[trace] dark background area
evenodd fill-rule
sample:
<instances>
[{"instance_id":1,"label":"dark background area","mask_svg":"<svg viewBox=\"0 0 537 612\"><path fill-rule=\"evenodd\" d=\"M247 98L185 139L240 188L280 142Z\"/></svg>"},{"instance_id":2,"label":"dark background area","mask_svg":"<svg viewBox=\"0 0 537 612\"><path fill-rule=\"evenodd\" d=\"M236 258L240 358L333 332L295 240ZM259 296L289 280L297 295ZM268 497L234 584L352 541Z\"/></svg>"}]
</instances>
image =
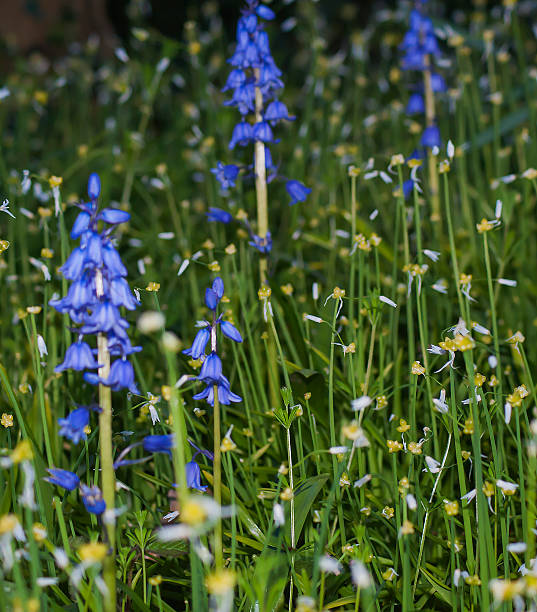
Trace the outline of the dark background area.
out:
<instances>
[{"instance_id":1,"label":"dark background area","mask_svg":"<svg viewBox=\"0 0 537 612\"><path fill-rule=\"evenodd\" d=\"M38 50L48 55L61 54L70 41L85 41L92 32L99 32L104 49L110 50L127 39L130 28L134 25L143 25L155 28L167 37L182 39L185 21L198 20L207 1L215 4L227 31L233 32L242 0L14 0L0 0L0 36L7 48L16 53L25 53ZM335 41L350 28L356 29L366 25L373 12L388 8L394 8L400 3L395 0L318 0L316 4L330 25L330 32ZM449 2L428 1L430 14L446 16L460 9L467 11L472 7L488 10L495 6L501 5L501 1L474 0L470 7L467 0L449 0ZM277 8L279 21L296 14L295 2L276 0L273 4Z\"/></svg>"}]
</instances>

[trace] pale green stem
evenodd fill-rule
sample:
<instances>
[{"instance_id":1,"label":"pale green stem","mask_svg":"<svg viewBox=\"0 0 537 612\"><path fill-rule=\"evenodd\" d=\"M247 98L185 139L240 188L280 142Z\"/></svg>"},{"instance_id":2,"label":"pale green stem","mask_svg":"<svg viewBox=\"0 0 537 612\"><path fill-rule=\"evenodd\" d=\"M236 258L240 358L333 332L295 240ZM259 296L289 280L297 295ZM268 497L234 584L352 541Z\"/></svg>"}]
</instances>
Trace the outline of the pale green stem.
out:
<instances>
[{"instance_id":1,"label":"pale green stem","mask_svg":"<svg viewBox=\"0 0 537 612\"><path fill-rule=\"evenodd\" d=\"M214 455L213 466L213 479L214 499L220 507L221 504L221 442L220 438L221 434L220 407L218 396L218 386L214 385L213 389L214 393L213 430L214 445L213 450ZM219 516L214 529L214 549L215 565L217 569L221 569L223 565L222 521L220 516Z\"/></svg>"}]
</instances>

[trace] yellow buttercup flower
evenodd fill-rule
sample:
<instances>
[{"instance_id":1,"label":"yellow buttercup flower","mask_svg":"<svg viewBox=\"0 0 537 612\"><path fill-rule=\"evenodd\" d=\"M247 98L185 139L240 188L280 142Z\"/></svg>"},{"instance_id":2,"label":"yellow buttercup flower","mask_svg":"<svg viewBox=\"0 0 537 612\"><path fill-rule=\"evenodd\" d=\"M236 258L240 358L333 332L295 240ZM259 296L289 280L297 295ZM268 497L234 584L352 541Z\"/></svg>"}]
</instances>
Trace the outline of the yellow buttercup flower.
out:
<instances>
[{"instance_id":1,"label":"yellow buttercup flower","mask_svg":"<svg viewBox=\"0 0 537 612\"><path fill-rule=\"evenodd\" d=\"M333 291L332 296L335 299L342 299L345 295L345 290L340 288L336 286Z\"/></svg>"},{"instance_id":2,"label":"yellow buttercup flower","mask_svg":"<svg viewBox=\"0 0 537 612\"><path fill-rule=\"evenodd\" d=\"M418 361L414 361L412 365L411 372L412 374L417 375L424 375L425 373L425 367Z\"/></svg>"},{"instance_id":3,"label":"yellow buttercup flower","mask_svg":"<svg viewBox=\"0 0 537 612\"><path fill-rule=\"evenodd\" d=\"M86 563L91 564L95 564L100 562L104 560L108 553L108 549L106 545L102 543L96 542L84 544L78 549L78 554L81 560Z\"/></svg>"},{"instance_id":4,"label":"yellow buttercup flower","mask_svg":"<svg viewBox=\"0 0 537 612\"><path fill-rule=\"evenodd\" d=\"M3 413L0 421L3 427L7 428L9 427L13 427L13 423L14 423L12 414Z\"/></svg>"},{"instance_id":5,"label":"yellow buttercup flower","mask_svg":"<svg viewBox=\"0 0 537 612\"><path fill-rule=\"evenodd\" d=\"M447 499L444 503L444 507L445 511L448 516L455 516L458 514L459 510L459 505L458 501L447 501Z\"/></svg>"},{"instance_id":6,"label":"yellow buttercup flower","mask_svg":"<svg viewBox=\"0 0 537 612\"><path fill-rule=\"evenodd\" d=\"M388 448L390 454L398 452L402 450L403 446L401 442L392 440L387 440L387 444Z\"/></svg>"},{"instance_id":7,"label":"yellow buttercup flower","mask_svg":"<svg viewBox=\"0 0 537 612\"><path fill-rule=\"evenodd\" d=\"M259 300L262 300L270 298L271 294L271 290L269 286L267 285L263 285L258 291L258 296Z\"/></svg>"},{"instance_id":8,"label":"yellow buttercup flower","mask_svg":"<svg viewBox=\"0 0 537 612\"><path fill-rule=\"evenodd\" d=\"M57 176L52 175L49 179L49 184L51 188L57 187L61 186L63 182L63 178L58 176Z\"/></svg>"},{"instance_id":9,"label":"yellow buttercup flower","mask_svg":"<svg viewBox=\"0 0 537 612\"><path fill-rule=\"evenodd\" d=\"M473 419L469 418L465 420L463 431L464 434L471 435L474 433L474 424Z\"/></svg>"},{"instance_id":10,"label":"yellow buttercup flower","mask_svg":"<svg viewBox=\"0 0 537 612\"><path fill-rule=\"evenodd\" d=\"M490 221L489 221L485 218L483 218L481 222L476 225L478 232L478 233L482 233L490 231L494 228L494 224Z\"/></svg>"},{"instance_id":11,"label":"yellow buttercup flower","mask_svg":"<svg viewBox=\"0 0 537 612\"><path fill-rule=\"evenodd\" d=\"M397 426L397 431L403 433L407 432L410 428L410 426L405 419L400 419L399 424L398 428Z\"/></svg>"}]
</instances>

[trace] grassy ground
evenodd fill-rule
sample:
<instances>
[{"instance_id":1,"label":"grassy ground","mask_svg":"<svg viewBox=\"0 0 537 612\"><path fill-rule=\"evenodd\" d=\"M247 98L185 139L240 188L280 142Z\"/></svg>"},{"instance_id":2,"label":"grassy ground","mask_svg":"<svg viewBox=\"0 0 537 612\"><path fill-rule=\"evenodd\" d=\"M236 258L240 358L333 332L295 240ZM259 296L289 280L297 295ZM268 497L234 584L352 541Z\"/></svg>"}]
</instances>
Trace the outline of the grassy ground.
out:
<instances>
[{"instance_id":1,"label":"grassy ground","mask_svg":"<svg viewBox=\"0 0 537 612\"><path fill-rule=\"evenodd\" d=\"M0 610L110 610L108 587L115 580L120 610L359 610L482 610L534 605L537 590L534 576L537 446L535 367L537 363L535 202L537 197L536 74L532 3L485 10L477 1L467 12L435 20L445 60L441 70L449 89L433 100L444 145L417 167L408 158L419 144L424 120L404 114L409 92L421 77L401 70L398 45L407 26L408 11L377 13L368 25L351 18L336 50L325 45L330 28L310 1L299 0L284 10L298 21L292 30L279 32L279 16L269 29L275 58L284 72L286 105L298 120L277 130L282 141L272 152L283 172L313 189L306 202L290 208L283 184L268 185L269 223L275 245L267 261L268 285L259 284L259 253L250 247L244 221L207 224L207 208L217 206L256 225L256 190L247 180L224 199L210 170L218 159L234 160L226 148L237 114L221 105L231 33L223 31L216 3L202 3L198 20L187 23L177 42L134 28L126 56L103 60L90 42L50 65L41 57L16 58L4 83L10 94L0 101L2 194L16 218L0 216L2 234L0 324L1 433ZM54 373L71 339L70 323L47 304L54 294L65 295L69 284L57 271L75 245L68 236L90 172L101 174L101 202L128 208L132 220L118 228L118 247L142 306L126 316L132 341L144 349L133 358L140 394L112 393L113 456L149 434L175 433L180 441L172 456L153 454L147 462L116 468L116 530L86 512L80 497L43 481L47 467L76 471L82 482L101 484L100 421L92 415L87 440L76 445L58 435L58 421L77 405L97 402L97 392L78 372ZM191 397L203 388L193 379L202 364L179 352L193 343L196 322L209 316L202 297L216 275L223 279L226 293L219 310L240 329L244 342L218 341L225 372L243 402L220 407L221 425L215 428L213 408ZM202 449L222 449L221 461L197 455L206 494L174 487L193 452L185 437ZM168 334L136 324L141 314L162 312ZM188 537L179 539L161 526L182 525ZM417 184L405 201L402 184L412 176ZM220 496L223 512L207 501ZM110 531L115 533L115 558L110 550ZM129 458L148 456L136 446Z\"/></svg>"}]
</instances>

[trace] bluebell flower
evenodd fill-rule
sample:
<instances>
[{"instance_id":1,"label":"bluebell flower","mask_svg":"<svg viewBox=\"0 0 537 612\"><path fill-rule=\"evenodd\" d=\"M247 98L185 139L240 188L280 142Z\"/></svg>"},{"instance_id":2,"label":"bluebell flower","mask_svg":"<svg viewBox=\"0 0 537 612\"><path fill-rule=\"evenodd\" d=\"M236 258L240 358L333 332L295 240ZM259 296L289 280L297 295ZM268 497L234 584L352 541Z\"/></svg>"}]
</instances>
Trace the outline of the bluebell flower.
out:
<instances>
[{"instance_id":1,"label":"bluebell flower","mask_svg":"<svg viewBox=\"0 0 537 612\"><path fill-rule=\"evenodd\" d=\"M254 234L251 235L251 239L248 244L253 247L263 254L267 254L271 252L272 248L272 239L270 231L264 237Z\"/></svg>"},{"instance_id":2,"label":"bluebell flower","mask_svg":"<svg viewBox=\"0 0 537 612\"><path fill-rule=\"evenodd\" d=\"M220 328L223 334L227 337L233 340L238 343L242 342L242 336L233 324L227 321L222 320L220 323Z\"/></svg>"},{"instance_id":3,"label":"bluebell flower","mask_svg":"<svg viewBox=\"0 0 537 612\"><path fill-rule=\"evenodd\" d=\"M252 141L253 137L252 132L252 128L250 124L243 121L236 125L233 131L232 137L229 145L229 149L233 150L237 144L241 146L246 146Z\"/></svg>"},{"instance_id":4,"label":"bluebell flower","mask_svg":"<svg viewBox=\"0 0 537 612\"><path fill-rule=\"evenodd\" d=\"M424 100L422 95L418 93L413 93L409 98L406 108L406 115L423 114L425 111L425 107Z\"/></svg>"},{"instance_id":5,"label":"bluebell flower","mask_svg":"<svg viewBox=\"0 0 537 612\"><path fill-rule=\"evenodd\" d=\"M447 91L447 85L444 78L440 74L436 73L431 73L431 87L433 92L438 93L442 93Z\"/></svg>"},{"instance_id":6,"label":"bluebell flower","mask_svg":"<svg viewBox=\"0 0 537 612\"><path fill-rule=\"evenodd\" d=\"M44 480L50 483L61 487L69 491L71 491L78 487L80 480L78 476L74 473L70 471L62 469L56 468L49 468L47 470L51 476L44 478Z\"/></svg>"},{"instance_id":7,"label":"bluebell flower","mask_svg":"<svg viewBox=\"0 0 537 612\"><path fill-rule=\"evenodd\" d=\"M55 367L55 372L57 373L65 371L67 369L72 369L78 371L89 369L98 368L99 366L93 355L93 351L87 343L79 339L68 347L65 354L64 361L59 365Z\"/></svg>"},{"instance_id":8,"label":"bluebell flower","mask_svg":"<svg viewBox=\"0 0 537 612\"><path fill-rule=\"evenodd\" d=\"M216 168L212 168L211 171L213 173L220 184L222 190L226 190L231 187L235 187L235 181L239 173L239 167L233 164L224 165L223 163L219 161ZM230 222L232 217L228 213L224 213L229 216L229 220L224 220L215 215L214 219L209 216L209 220L214 221L218 221L226 223ZM211 207L210 211L214 210L220 212L225 212L218 208L212 209Z\"/></svg>"},{"instance_id":9,"label":"bluebell flower","mask_svg":"<svg viewBox=\"0 0 537 612\"><path fill-rule=\"evenodd\" d=\"M71 239L76 239L80 237L84 232L88 230L91 219L91 214L84 210L79 213L72 228L70 235Z\"/></svg>"},{"instance_id":10,"label":"bluebell flower","mask_svg":"<svg viewBox=\"0 0 537 612\"><path fill-rule=\"evenodd\" d=\"M108 224L113 225L121 224L129 221L131 215L126 211L119 209L109 208L105 208L97 215L97 219L103 221Z\"/></svg>"},{"instance_id":11,"label":"bluebell flower","mask_svg":"<svg viewBox=\"0 0 537 612\"><path fill-rule=\"evenodd\" d=\"M215 222L227 224L231 222L233 219L232 215L228 212L222 209L215 207L210 207L208 212L206 213L208 222Z\"/></svg>"},{"instance_id":12,"label":"bluebell flower","mask_svg":"<svg viewBox=\"0 0 537 612\"><path fill-rule=\"evenodd\" d=\"M91 200L95 200L99 197L100 193L101 187L100 177L95 173L91 173L88 180L88 194Z\"/></svg>"},{"instance_id":13,"label":"bluebell flower","mask_svg":"<svg viewBox=\"0 0 537 612\"><path fill-rule=\"evenodd\" d=\"M212 289L215 293L220 301L224 294L224 285L223 281L220 277L216 277L213 282L212 285Z\"/></svg>"},{"instance_id":14,"label":"bluebell flower","mask_svg":"<svg viewBox=\"0 0 537 612\"><path fill-rule=\"evenodd\" d=\"M105 385L116 391L125 388L134 394L139 394L139 391L135 383L135 378L133 366L126 358L115 359L110 368L110 372L107 379L102 379L101 382Z\"/></svg>"},{"instance_id":15,"label":"bluebell flower","mask_svg":"<svg viewBox=\"0 0 537 612\"><path fill-rule=\"evenodd\" d=\"M230 388L230 381L222 374L216 386L217 390L219 403L224 405L228 405L231 403L237 403L242 401L242 397L232 392ZM200 392L194 395L192 399L199 400L206 400L210 406L214 406L214 392L215 384L209 384Z\"/></svg>"},{"instance_id":16,"label":"bluebell flower","mask_svg":"<svg viewBox=\"0 0 537 612\"><path fill-rule=\"evenodd\" d=\"M144 437L143 442L143 447L147 452L156 453L162 452L167 453L171 455L171 450L174 446L175 442L174 434L169 434L165 435L162 435L149 435Z\"/></svg>"},{"instance_id":17,"label":"bluebell flower","mask_svg":"<svg viewBox=\"0 0 537 612\"><path fill-rule=\"evenodd\" d=\"M222 374L222 362L214 350L203 362L198 379L208 384L217 384Z\"/></svg>"},{"instance_id":18,"label":"bluebell flower","mask_svg":"<svg viewBox=\"0 0 537 612\"><path fill-rule=\"evenodd\" d=\"M234 90L232 98L223 104L227 106L236 106L241 115L246 115L255 111L255 86L253 82L247 82L238 87Z\"/></svg>"},{"instance_id":19,"label":"bluebell flower","mask_svg":"<svg viewBox=\"0 0 537 612\"><path fill-rule=\"evenodd\" d=\"M107 508L100 489L96 485L88 486L82 483L81 485L81 493L83 502L85 507L88 512L97 515L102 515Z\"/></svg>"},{"instance_id":20,"label":"bluebell flower","mask_svg":"<svg viewBox=\"0 0 537 612\"><path fill-rule=\"evenodd\" d=\"M81 248L77 247L72 252L65 263L60 269L61 272L64 277L69 280L76 280L82 273L86 264L86 256L85 251Z\"/></svg>"},{"instance_id":21,"label":"bluebell flower","mask_svg":"<svg viewBox=\"0 0 537 612\"><path fill-rule=\"evenodd\" d=\"M78 444L80 440L85 440L87 437L85 429L89 424L89 409L85 406L81 406L68 414L66 418L62 418L58 419L58 424L60 427L59 434L71 440L74 444Z\"/></svg>"},{"instance_id":22,"label":"bluebell flower","mask_svg":"<svg viewBox=\"0 0 537 612\"><path fill-rule=\"evenodd\" d=\"M414 182L412 179L408 179L403 182L403 195L405 200L406 200L410 197L413 192L414 188Z\"/></svg>"},{"instance_id":23,"label":"bluebell flower","mask_svg":"<svg viewBox=\"0 0 537 612\"><path fill-rule=\"evenodd\" d=\"M268 7L262 4L258 4L256 7L256 14L260 17L267 20L271 20L275 18L275 13Z\"/></svg>"},{"instance_id":24,"label":"bluebell flower","mask_svg":"<svg viewBox=\"0 0 537 612\"><path fill-rule=\"evenodd\" d=\"M247 79L246 75L244 71L240 69L235 69L230 72L227 81L225 85L222 89L222 93L223 92L240 87L246 83Z\"/></svg>"},{"instance_id":25,"label":"bluebell flower","mask_svg":"<svg viewBox=\"0 0 537 612\"><path fill-rule=\"evenodd\" d=\"M300 181L294 180L288 180L286 184L286 189L291 198L290 205L294 205L298 202L304 202L310 192L311 194L311 189L303 185Z\"/></svg>"},{"instance_id":26,"label":"bluebell flower","mask_svg":"<svg viewBox=\"0 0 537 612\"><path fill-rule=\"evenodd\" d=\"M196 360L200 358L202 354L204 354L206 346L210 338L211 332L210 326L205 326L199 330L195 338L191 348L183 350L183 353L192 357L192 359Z\"/></svg>"},{"instance_id":27,"label":"bluebell flower","mask_svg":"<svg viewBox=\"0 0 537 612\"><path fill-rule=\"evenodd\" d=\"M267 107L265 111L264 116L265 121L269 121L271 125L275 125L278 121L285 120L292 121L297 118L294 116L290 116L287 109L286 105L282 102L278 100L273 100Z\"/></svg>"},{"instance_id":28,"label":"bluebell flower","mask_svg":"<svg viewBox=\"0 0 537 612\"><path fill-rule=\"evenodd\" d=\"M201 471L199 466L194 459L190 461L185 465L186 473L186 479L187 487L193 489L198 490L202 492L206 491L208 487L201 485Z\"/></svg>"},{"instance_id":29,"label":"bluebell flower","mask_svg":"<svg viewBox=\"0 0 537 612\"><path fill-rule=\"evenodd\" d=\"M205 301L206 305L210 310L214 311L217 307L219 302L223 295L224 286L221 278L217 277L213 282L212 287L206 289L205 297Z\"/></svg>"},{"instance_id":30,"label":"bluebell flower","mask_svg":"<svg viewBox=\"0 0 537 612\"><path fill-rule=\"evenodd\" d=\"M432 125L425 128L422 135L421 142L422 146L429 148L440 147L441 143L440 133L438 128L436 125Z\"/></svg>"},{"instance_id":31,"label":"bluebell flower","mask_svg":"<svg viewBox=\"0 0 537 612\"><path fill-rule=\"evenodd\" d=\"M265 143L269 143L276 142L273 137L273 133L271 127L267 121L262 121L254 124L252 135L255 140L260 141Z\"/></svg>"},{"instance_id":32,"label":"bluebell flower","mask_svg":"<svg viewBox=\"0 0 537 612\"><path fill-rule=\"evenodd\" d=\"M86 371L85 379L92 384L106 384L115 390L126 388L137 393L132 366L125 359L139 348L131 345L126 330L129 326L121 314L121 309L134 310L140 304L125 279L127 271L112 241L112 232L115 226L130 220L129 212L113 208L99 208L98 199L101 189L99 175L91 174L88 181L88 194L90 201L79 205L80 211L72 228L71 237L80 241L79 246L75 248L61 269L65 278L72 281L66 296L60 299L52 299L49 304L62 313L67 313L77 327L78 339L67 349L63 363L56 368L57 373L71 368L79 371L98 368L93 351L83 336L102 334L106 336L110 353L121 358L113 363L109 378L104 382L97 374Z\"/></svg>"}]
</instances>

